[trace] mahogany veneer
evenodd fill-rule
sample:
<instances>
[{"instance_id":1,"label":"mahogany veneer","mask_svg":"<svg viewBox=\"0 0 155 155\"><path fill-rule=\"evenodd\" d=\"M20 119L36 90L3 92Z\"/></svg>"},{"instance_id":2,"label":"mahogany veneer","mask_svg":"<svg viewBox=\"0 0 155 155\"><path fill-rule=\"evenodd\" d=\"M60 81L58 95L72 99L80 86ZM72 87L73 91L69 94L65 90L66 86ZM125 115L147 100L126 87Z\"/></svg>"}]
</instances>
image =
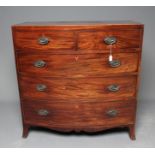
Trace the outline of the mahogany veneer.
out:
<instances>
[{"instance_id":1,"label":"mahogany veneer","mask_svg":"<svg viewBox=\"0 0 155 155\"><path fill-rule=\"evenodd\" d=\"M12 26L13 37L15 54L19 88L23 121L23 137L27 137L30 126L37 126L49 128L55 130L67 132L74 131L96 132L111 128L122 127L128 127L130 136L131 139L135 139L135 126L137 99L138 88L143 36L143 24L128 21L126 22L64 22L53 23L55 22L25 23ZM109 51L112 46L113 61L108 62Z\"/></svg>"}]
</instances>

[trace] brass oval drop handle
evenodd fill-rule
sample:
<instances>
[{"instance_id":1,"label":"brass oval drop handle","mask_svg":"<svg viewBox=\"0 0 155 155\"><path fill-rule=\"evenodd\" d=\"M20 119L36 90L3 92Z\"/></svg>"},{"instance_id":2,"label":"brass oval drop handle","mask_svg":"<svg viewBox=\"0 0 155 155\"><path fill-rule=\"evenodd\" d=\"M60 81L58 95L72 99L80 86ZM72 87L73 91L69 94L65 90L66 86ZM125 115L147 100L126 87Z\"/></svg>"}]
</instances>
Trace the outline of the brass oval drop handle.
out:
<instances>
[{"instance_id":1,"label":"brass oval drop handle","mask_svg":"<svg viewBox=\"0 0 155 155\"><path fill-rule=\"evenodd\" d=\"M49 43L49 39L46 37L41 37L38 39L38 43L41 45L47 45Z\"/></svg>"},{"instance_id":2,"label":"brass oval drop handle","mask_svg":"<svg viewBox=\"0 0 155 155\"><path fill-rule=\"evenodd\" d=\"M109 110L105 113L110 117L116 117L118 115L118 111L114 109L110 110Z\"/></svg>"},{"instance_id":3,"label":"brass oval drop handle","mask_svg":"<svg viewBox=\"0 0 155 155\"><path fill-rule=\"evenodd\" d=\"M119 85L113 84L108 86L108 90L112 92L116 92L119 91L120 87Z\"/></svg>"},{"instance_id":4,"label":"brass oval drop handle","mask_svg":"<svg viewBox=\"0 0 155 155\"><path fill-rule=\"evenodd\" d=\"M42 92L46 90L47 86L43 84L37 84L36 88L38 92L39 91Z\"/></svg>"},{"instance_id":5,"label":"brass oval drop handle","mask_svg":"<svg viewBox=\"0 0 155 155\"><path fill-rule=\"evenodd\" d=\"M120 65L121 67L121 63L120 60L111 60L113 61L109 61L109 63L110 67L115 68L119 67Z\"/></svg>"},{"instance_id":6,"label":"brass oval drop handle","mask_svg":"<svg viewBox=\"0 0 155 155\"><path fill-rule=\"evenodd\" d=\"M105 44L110 45L116 44L117 40L117 38L113 36L108 36L110 37L106 37L104 40Z\"/></svg>"},{"instance_id":7,"label":"brass oval drop handle","mask_svg":"<svg viewBox=\"0 0 155 155\"><path fill-rule=\"evenodd\" d=\"M47 116L49 113L49 111L45 109L42 109L38 110L38 115L43 116Z\"/></svg>"},{"instance_id":8,"label":"brass oval drop handle","mask_svg":"<svg viewBox=\"0 0 155 155\"><path fill-rule=\"evenodd\" d=\"M34 66L38 68L41 68L45 66L46 64L46 62L42 60L38 60L34 62Z\"/></svg>"}]
</instances>

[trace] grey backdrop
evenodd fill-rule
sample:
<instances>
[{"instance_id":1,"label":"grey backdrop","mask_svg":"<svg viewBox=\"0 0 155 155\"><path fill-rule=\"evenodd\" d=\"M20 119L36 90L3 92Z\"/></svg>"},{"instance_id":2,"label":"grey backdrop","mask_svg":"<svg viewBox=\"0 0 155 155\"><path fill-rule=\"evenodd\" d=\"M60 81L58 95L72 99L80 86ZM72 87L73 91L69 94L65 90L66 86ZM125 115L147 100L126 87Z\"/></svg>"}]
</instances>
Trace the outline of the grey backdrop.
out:
<instances>
[{"instance_id":1,"label":"grey backdrop","mask_svg":"<svg viewBox=\"0 0 155 155\"><path fill-rule=\"evenodd\" d=\"M17 84L14 57L12 40L11 29L11 25L27 21L78 21L103 20L132 20L140 22L145 24L143 50L141 79L139 95L139 101L145 104L144 108L148 109L147 108L150 102L153 103L155 100L155 53L154 49L155 43L155 7L0 7L0 110L1 114L0 120L4 126L0 129L5 132L0 134L6 140L0 140L1 146L21 146L21 147L25 145L13 143L13 139L9 144L8 142L9 138L9 134L15 134L20 140L21 132L21 120L19 108L19 100ZM18 124L15 126L13 122L14 121ZM25 146L36 146L26 144ZM143 109L142 112L146 112ZM152 146L151 144L147 146ZM10 107L10 111L8 110ZM49 145L43 146L45 147ZM20 130L17 129L20 128Z\"/></svg>"}]
</instances>

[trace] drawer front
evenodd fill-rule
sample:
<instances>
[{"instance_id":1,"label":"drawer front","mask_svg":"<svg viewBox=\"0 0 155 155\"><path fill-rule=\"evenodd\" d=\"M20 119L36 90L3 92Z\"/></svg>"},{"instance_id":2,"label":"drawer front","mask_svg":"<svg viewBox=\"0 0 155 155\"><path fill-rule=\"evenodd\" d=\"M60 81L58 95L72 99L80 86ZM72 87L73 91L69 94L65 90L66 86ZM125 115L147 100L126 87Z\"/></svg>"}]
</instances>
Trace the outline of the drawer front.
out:
<instances>
[{"instance_id":1,"label":"drawer front","mask_svg":"<svg viewBox=\"0 0 155 155\"><path fill-rule=\"evenodd\" d=\"M84 102L86 103L78 102L71 102L63 103L48 101L50 102L40 101L23 101L23 103L24 121L31 124L35 125L39 125L60 128L58 127L67 128L74 128L79 129L84 127L85 128L91 128L101 126L113 126L129 124L134 122L135 109L135 105L136 105L134 100L128 100L130 101L126 101L104 102L105 103L98 102L92 103Z\"/></svg>"},{"instance_id":2,"label":"drawer front","mask_svg":"<svg viewBox=\"0 0 155 155\"><path fill-rule=\"evenodd\" d=\"M123 77L109 78L92 78L66 79L56 78L58 79L52 78L40 78L38 77L32 78L24 76L21 76L19 81L20 85L21 95L23 99L29 99L50 100L61 101L75 100L73 99L86 101L91 100L119 100L128 98L133 97L131 98L135 97L136 87L136 77L134 76Z\"/></svg>"},{"instance_id":3,"label":"drawer front","mask_svg":"<svg viewBox=\"0 0 155 155\"><path fill-rule=\"evenodd\" d=\"M26 32L20 31L16 31L18 32L13 32L15 33L14 36L15 36L14 39L15 47L16 49L20 49L24 50L27 49L32 50L32 49L44 51L47 50L51 50L68 49L73 49L75 46L75 37L73 32L67 31L56 31L58 32L52 31L24 31ZM28 50L27 52L29 52Z\"/></svg>"},{"instance_id":4,"label":"drawer front","mask_svg":"<svg viewBox=\"0 0 155 155\"><path fill-rule=\"evenodd\" d=\"M37 54L30 54L32 55L22 53L18 54L19 72L25 75L47 76L54 77L70 77L68 78L75 77L93 77L95 76L100 77L105 75L105 74L126 73L132 72L136 72L138 67L138 53L134 52L136 53L121 53L113 54L113 59L118 61L119 63L115 65L117 66L112 66L108 61L108 54L99 54L79 55L80 54L74 55L53 55L41 54L35 55Z\"/></svg>"},{"instance_id":5,"label":"drawer front","mask_svg":"<svg viewBox=\"0 0 155 155\"><path fill-rule=\"evenodd\" d=\"M115 37L116 41L115 39L116 43L114 45L113 43L113 48L138 48L140 47L141 39L140 30L122 30L116 31L112 30L114 31L108 31L90 32L83 32L79 33L78 40L79 40L78 44L78 48L81 49L89 49L98 50L105 49L109 49L109 47L105 41L103 41L109 37Z\"/></svg>"}]
</instances>

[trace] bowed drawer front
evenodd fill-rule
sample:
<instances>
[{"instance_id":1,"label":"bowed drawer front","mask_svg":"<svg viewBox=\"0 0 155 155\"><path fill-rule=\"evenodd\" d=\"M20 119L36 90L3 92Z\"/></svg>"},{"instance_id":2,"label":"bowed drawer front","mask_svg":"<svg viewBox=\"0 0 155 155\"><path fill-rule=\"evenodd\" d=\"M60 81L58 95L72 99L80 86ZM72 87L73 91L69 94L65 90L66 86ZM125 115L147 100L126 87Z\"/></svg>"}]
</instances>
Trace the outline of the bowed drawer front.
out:
<instances>
[{"instance_id":1,"label":"bowed drawer front","mask_svg":"<svg viewBox=\"0 0 155 155\"><path fill-rule=\"evenodd\" d=\"M129 113L131 113L135 114L135 102L134 100L130 100L122 102L121 101L117 102L105 102L104 104L100 102L93 102L85 103L74 101L66 103L64 103L48 101L46 103L42 101L37 101L25 100L24 109L25 119L26 123L40 125L51 128L57 128L60 130L66 129L65 130L73 129L77 130L88 129L100 130L101 126L107 125L107 127L114 126L116 126L124 124L127 122L131 123L134 121L134 117Z\"/></svg>"},{"instance_id":2,"label":"bowed drawer front","mask_svg":"<svg viewBox=\"0 0 155 155\"><path fill-rule=\"evenodd\" d=\"M62 55L40 54L34 54L28 55L30 54L20 53L19 56L19 71L21 74L28 75L34 75L34 74L40 77L42 76L55 77L62 77L64 76L69 78L72 77L99 77L104 76L108 74L115 74L126 73L137 72L138 66L138 53L134 52L132 53L119 53L113 54L113 58L116 60L118 64L114 65L110 64L107 60L109 55L107 54L89 54L81 55L83 54L71 55Z\"/></svg>"},{"instance_id":3,"label":"bowed drawer front","mask_svg":"<svg viewBox=\"0 0 155 155\"><path fill-rule=\"evenodd\" d=\"M55 23L50 22L48 23L25 23L13 26L12 28L17 70L19 88L23 121L23 137L26 137L31 126L35 126L44 127L60 131L78 131L94 132L117 127L128 127L130 136L131 139L135 139L135 125L137 98L142 45L143 31L143 25L135 22L108 22L102 22L62 23L64 22ZM112 60L109 62L109 55L112 54Z\"/></svg>"},{"instance_id":4,"label":"bowed drawer front","mask_svg":"<svg viewBox=\"0 0 155 155\"><path fill-rule=\"evenodd\" d=\"M84 79L86 78L76 79L63 79L41 78L37 78L37 79L21 76L20 78L21 92L22 98L26 99L30 99L32 98L38 100L47 100L45 99L54 100L59 100L66 101L75 99L78 100L78 99L87 101L88 100L90 101L91 99L96 100L100 100L104 101L111 100L119 100L131 97L134 97L136 92L136 78L133 76L124 77L110 78L92 78Z\"/></svg>"}]
</instances>

